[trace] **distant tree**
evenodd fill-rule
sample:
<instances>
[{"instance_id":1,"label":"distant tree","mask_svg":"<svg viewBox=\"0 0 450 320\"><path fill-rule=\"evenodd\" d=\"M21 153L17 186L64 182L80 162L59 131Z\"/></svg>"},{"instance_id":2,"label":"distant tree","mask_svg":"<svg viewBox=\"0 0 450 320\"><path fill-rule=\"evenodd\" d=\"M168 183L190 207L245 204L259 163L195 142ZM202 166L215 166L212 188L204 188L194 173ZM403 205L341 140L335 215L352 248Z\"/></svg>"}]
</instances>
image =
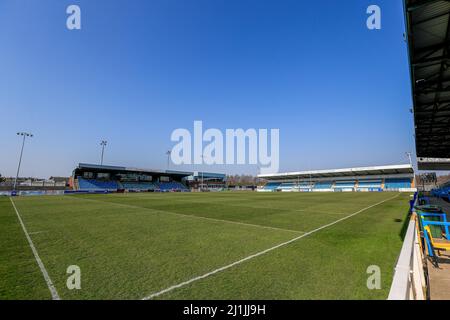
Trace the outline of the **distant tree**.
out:
<instances>
[{"instance_id":1,"label":"distant tree","mask_svg":"<svg viewBox=\"0 0 450 320\"><path fill-rule=\"evenodd\" d=\"M2 182L6 181L6 180L0 173L0 182Z\"/></svg>"},{"instance_id":2,"label":"distant tree","mask_svg":"<svg viewBox=\"0 0 450 320\"><path fill-rule=\"evenodd\" d=\"M257 178L251 175L231 175L227 176L227 185L230 186L252 186L256 185Z\"/></svg>"}]
</instances>

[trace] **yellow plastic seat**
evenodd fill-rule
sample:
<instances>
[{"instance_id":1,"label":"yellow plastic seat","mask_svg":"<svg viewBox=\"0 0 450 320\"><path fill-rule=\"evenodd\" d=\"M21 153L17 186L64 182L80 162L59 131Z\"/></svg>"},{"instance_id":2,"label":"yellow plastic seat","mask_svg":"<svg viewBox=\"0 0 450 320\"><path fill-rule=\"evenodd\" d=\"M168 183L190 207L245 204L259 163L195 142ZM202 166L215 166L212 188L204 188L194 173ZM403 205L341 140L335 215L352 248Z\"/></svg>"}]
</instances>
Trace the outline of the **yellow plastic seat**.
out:
<instances>
[{"instance_id":1,"label":"yellow plastic seat","mask_svg":"<svg viewBox=\"0 0 450 320\"><path fill-rule=\"evenodd\" d=\"M427 233L429 239L433 248L438 251L441 250L445 251L450 250L450 241L444 240L434 240L431 234L431 231L429 226L425 226L424 228Z\"/></svg>"}]
</instances>

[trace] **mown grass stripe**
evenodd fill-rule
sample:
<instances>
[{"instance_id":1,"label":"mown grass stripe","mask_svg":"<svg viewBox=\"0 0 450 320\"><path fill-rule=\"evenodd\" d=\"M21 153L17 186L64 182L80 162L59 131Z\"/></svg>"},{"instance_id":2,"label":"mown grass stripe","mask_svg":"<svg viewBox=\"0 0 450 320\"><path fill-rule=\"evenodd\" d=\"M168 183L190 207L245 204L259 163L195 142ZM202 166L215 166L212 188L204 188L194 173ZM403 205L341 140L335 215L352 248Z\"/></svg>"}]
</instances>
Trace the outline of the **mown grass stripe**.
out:
<instances>
[{"instance_id":1,"label":"mown grass stripe","mask_svg":"<svg viewBox=\"0 0 450 320\"><path fill-rule=\"evenodd\" d=\"M261 228L287 232L300 233L305 233L305 231L295 230L275 227L253 224L229 220L212 218L202 216L185 214L159 209L156 209L139 206L120 203L115 202L111 201L104 201L96 199L89 199L81 197L73 197L73 198L96 202L105 203L111 204L124 207L141 209L151 211L157 213L164 213L172 215L186 217L194 219L198 219L210 221L227 223L231 224L247 226L257 228Z\"/></svg>"},{"instance_id":2,"label":"mown grass stripe","mask_svg":"<svg viewBox=\"0 0 450 320\"><path fill-rule=\"evenodd\" d=\"M36 261L40 269L43 276L52 296L53 301L54 300L60 300L60 296L58 294L57 290L52 281L46 269L30 236L17 209L13 200L10 197L10 200L18 218L20 224L28 241L30 247L32 251Z\"/></svg>"},{"instance_id":3,"label":"mown grass stripe","mask_svg":"<svg viewBox=\"0 0 450 320\"><path fill-rule=\"evenodd\" d=\"M285 242L279 244L272 247L251 255L227 265L216 269L200 276L195 277L157 292L151 294L143 298L142 300L149 300L161 295L169 292L178 288L180 288L197 281L226 270L247 261L260 256L284 246L292 243L319 231L332 226L338 223L348 219L367 210L393 199L398 197L400 194L394 196L359 210L349 215L305 233L299 236Z\"/></svg>"}]
</instances>

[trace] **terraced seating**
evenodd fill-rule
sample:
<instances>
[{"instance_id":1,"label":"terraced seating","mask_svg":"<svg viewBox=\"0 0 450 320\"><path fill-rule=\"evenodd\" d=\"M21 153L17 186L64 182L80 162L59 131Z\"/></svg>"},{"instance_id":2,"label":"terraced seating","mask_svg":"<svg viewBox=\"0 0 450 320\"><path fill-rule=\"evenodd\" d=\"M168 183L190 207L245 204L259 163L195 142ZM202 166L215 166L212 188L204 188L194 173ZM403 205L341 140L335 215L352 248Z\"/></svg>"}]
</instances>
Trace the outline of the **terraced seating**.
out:
<instances>
[{"instance_id":1,"label":"terraced seating","mask_svg":"<svg viewBox=\"0 0 450 320\"><path fill-rule=\"evenodd\" d=\"M400 189L411 188L411 179L407 178L400 178L396 179L385 179L385 184L384 189L389 190L396 190Z\"/></svg>"},{"instance_id":2,"label":"terraced seating","mask_svg":"<svg viewBox=\"0 0 450 320\"><path fill-rule=\"evenodd\" d=\"M282 183L276 182L269 182L261 189L269 191L273 191L277 189L281 184Z\"/></svg>"},{"instance_id":3,"label":"terraced seating","mask_svg":"<svg viewBox=\"0 0 450 320\"><path fill-rule=\"evenodd\" d=\"M185 185L180 182L174 181L170 182L161 182L157 183L157 188L158 186L159 191L189 191L189 190Z\"/></svg>"},{"instance_id":4,"label":"terraced seating","mask_svg":"<svg viewBox=\"0 0 450 320\"><path fill-rule=\"evenodd\" d=\"M108 180L86 179L79 177L78 176L78 181L79 189L82 190L101 190L116 191L119 187L116 181Z\"/></svg>"},{"instance_id":5,"label":"terraced seating","mask_svg":"<svg viewBox=\"0 0 450 320\"><path fill-rule=\"evenodd\" d=\"M361 189L381 189L382 185L382 181L380 180L359 180L358 184L358 188Z\"/></svg>"},{"instance_id":6,"label":"terraced seating","mask_svg":"<svg viewBox=\"0 0 450 320\"><path fill-rule=\"evenodd\" d=\"M446 186L445 186L438 189L433 189L431 193L432 193L432 195L436 197L441 198L450 202L450 185Z\"/></svg>"},{"instance_id":7,"label":"terraced seating","mask_svg":"<svg viewBox=\"0 0 450 320\"><path fill-rule=\"evenodd\" d=\"M314 189L330 189L332 188L332 184L334 184L330 181L326 181L324 182L316 182L314 186Z\"/></svg>"},{"instance_id":8,"label":"terraced seating","mask_svg":"<svg viewBox=\"0 0 450 320\"><path fill-rule=\"evenodd\" d=\"M298 184L298 188L301 189L312 189L313 187L313 183L305 182L301 182Z\"/></svg>"},{"instance_id":9,"label":"terraced seating","mask_svg":"<svg viewBox=\"0 0 450 320\"><path fill-rule=\"evenodd\" d=\"M353 189L355 186L356 181L336 181L335 185L334 186L335 189Z\"/></svg>"},{"instance_id":10,"label":"terraced seating","mask_svg":"<svg viewBox=\"0 0 450 320\"><path fill-rule=\"evenodd\" d=\"M154 184L150 182L122 182L123 189L131 191L146 191L153 190L156 188Z\"/></svg>"}]
</instances>

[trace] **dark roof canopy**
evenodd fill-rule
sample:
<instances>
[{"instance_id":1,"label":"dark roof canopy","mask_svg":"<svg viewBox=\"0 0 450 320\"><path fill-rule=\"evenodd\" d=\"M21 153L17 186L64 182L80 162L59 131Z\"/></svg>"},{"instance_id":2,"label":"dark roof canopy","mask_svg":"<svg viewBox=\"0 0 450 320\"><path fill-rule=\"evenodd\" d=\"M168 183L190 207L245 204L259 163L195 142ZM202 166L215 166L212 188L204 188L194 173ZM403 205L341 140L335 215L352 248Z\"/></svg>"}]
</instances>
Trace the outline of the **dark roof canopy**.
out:
<instances>
[{"instance_id":1,"label":"dark roof canopy","mask_svg":"<svg viewBox=\"0 0 450 320\"><path fill-rule=\"evenodd\" d=\"M418 165L421 170L450 170L450 159L434 158L418 158Z\"/></svg>"},{"instance_id":2,"label":"dark roof canopy","mask_svg":"<svg viewBox=\"0 0 450 320\"><path fill-rule=\"evenodd\" d=\"M117 174L120 173L147 174L155 176L160 176L162 175L174 177L181 178L189 176L193 174L193 172L189 172L169 170L142 169L141 168L127 167L118 166L102 165L82 163L78 163L80 164L74 169L73 175L78 175L85 171L101 172Z\"/></svg>"},{"instance_id":3,"label":"dark roof canopy","mask_svg":"<svg viewBox=\"0 0 450 320\"><path fill-rule=\"evenodd\" d=\"M411 76L414 114L416 149L417 157L430 158L450 158L450 22L450 2L445 0L404 0ZM419 161L419 169L421 165Z\"/></svg>"},{"instance_id":4,"label":"dark roof canopy","mask_svg":"<svg viewBox=\"0 0 450 320\"><path fill-rule=\"evenodd\" d=\"M293 172L270 174L261 174L257 177L270 180L291 179L326 178L334 179L338 178L351 177L351 178L373 176L377 177L387 175L404 175L412 177L414 172L412 166L409 164L401 164L399 165L376 166L370 167L362 167L338 169L320 170L309 171Z\"/></svg>"}]
</instances>

